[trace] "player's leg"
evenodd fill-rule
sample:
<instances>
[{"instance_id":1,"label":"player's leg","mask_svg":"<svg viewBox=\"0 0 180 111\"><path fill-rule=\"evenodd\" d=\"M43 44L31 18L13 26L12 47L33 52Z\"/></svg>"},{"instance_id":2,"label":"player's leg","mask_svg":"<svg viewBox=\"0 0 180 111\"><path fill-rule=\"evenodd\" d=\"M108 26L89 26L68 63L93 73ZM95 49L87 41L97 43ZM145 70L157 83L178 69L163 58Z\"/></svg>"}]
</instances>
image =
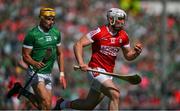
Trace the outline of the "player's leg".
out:
<instances>
[{"instance_id":1,"label":"player's leg","mask_svg":"<svg viewBox=\"0 0 180 111\"><path fill-rule=\"evenodd\" d=\"M35 94L37 95L39 102L39 107L42 109L46 110L50 110L51 108L51 102L52 94L50 90L46 89L46 87L45 82L42 81L38 82L39 83L33 85L33 89Z\"/></svg>"},{"instance_id":2,"label":"player's leg","mask_svg":"<svg viewBox=\"0 0 180 111\"><path fill-rule=\"evenodd\" d=\"M22 95L28 99L30 100L30 103L31 101L33 105L39 109L38 104L38 100L36 96L34 94L23 88L19 82L16 82L11 90L8 92L6 97L9 98L11 98L14 94L18 94L21 93L21 95Z\"/></svg>"},{"instance_id":3,"label":"player's leg","mask_svg":"<svg viewBox=\"0 0 180 111\"><path fill-rule=\"evenodd\" d=\"M41 109L39 106L39 100L38 100L36 95L32 93L25 89L21 89L21 95L22 95L28 99L36 108Z\"/></svg>"},{"instance_id":4,"label":"player's leg","mask_svg":"<svg viewBox=\"0 0 180 111\"><path fill-rule=\"evenodd\" d=\"M71 106L71 108L77 109L81 109L79 108L85 109L85 108L90 110L94 109L97 104L103 99L104 95L108 96L110 98L110 102L109 109L112 110L118 110L119 106L119 96L120 96L118 88L115 85L112 81L112 77L110 76L100 74L93 72L88 72L88 78L91 85L91 88L88 96L85 100L81 101L78 100L72 101ZM105 70L101 68L97 68L97 70L101 71L105 71ZM74 107L73 105L74 103Z\"/></svg>"},{"instance_id":5,"label":"player's leg","mask_svg":"<svg viewBox=\"0 0 180 111\"><path fill-rule=\"evenodd\" d=\"M61 98L58 100L54 109L55 110L69 108L79 110L90 110L94 109L97 105L104 97L105 96L101 93L91 88L89 92L87 97L83 99L76 99L72 101L68 101Z\"/></svg>"},{"instance_id":6,"label":"player's leg","mask_svg":"<svg viewBox=\"0 0 180 111\"><path fill-rule=\"evenodd\" d=\"M106 81L101 84L103 84L101 88L101 92L103 92L103 94L107 96L110 100L109 105L109 110L118 110L119 109L120 99L120 94L119 90L116 86L111 79L107 80Z\"/></svg>"},{"instance_id":7,"label":"player's leg","mask_svg":"<svg viewBox=\"0 0 180 111\"><path fill-rule=\"evenodd\" d=\"M58 100L54 109L56 110L59 109L63 109L68 108L80 110L90 110L94 109L97 105L104 97L104 96L99 90L101 85L100 84L96 79L95 81L89 73L88 75L90 76L88 76L90 84L91 84L91 87L88 94L86 98L82 99L78 99L71 101L64 100L61 98Z\"/></svg>"},{"instance_id":8,"label":"player's leg","mask_svg":"<svg viewBox=\"0 0 180 111\"><path fill-rule=\"evenodd\" d=\"M110 101L109 108L111 110L118 110L119 106L119 99L120 95L119 90L113 82L112 79L112 77L110 76L100 74L100 75L97 73L93 73L92 71L91 76L92 77L100 83L93 86L96 87L98 87L98 88L95 89L98 89L100 87L98 85L102 86L100 88L99 90L106 96L109 97ZM102 72L106 72L105 69L99 68L97 68L97 70Z\"/></svg>"},{"instance_id":9,"label":"player's leg","mask_svg":"<svg viewBox=\"0 0 180 111\"><path fill-rule=\"evenodd\" d=\"M37 74L33 79L31 84L37 99L38 99L40 109L51 109L51 105L52 93L51 91L52 87L51 82L52 84L51 79L52 81L51 74Z\"/></svg>"},{"instance_id":10,"label":"player's leg","mask_svg":"<svg viewBox=\"0 0 180 111\"><path fill-rule=\"evenodd\" d=\"M86 110L84 109L90 110L94 109L99 102L103 99L104 95L100 92L101 84L103 82L107 80L113 78L105 75L96 75L95 73L89 72L88 71L87 77L88 75L88 79L90 83L91 87L89 92L87 98L83 99L78 99L68 102L70 101L64 101L61 99L58 101L60 105L61 106L56 105L55 109L62 108L60 109L69 108L76 109L81 110L79 109Z\"/></svg>"},{"instance_id":11,"label":"player's leg","mask_svg":"<svg viewBox=\"0 0 180 111\"><path fill-rule=\"evenodd\" d=\"M33 104L34 105L39 109L50 109L51 107L51 91L48 91L46 88L46 83L44 82L49 81L50 81L49 83L51 84L51 78L50 74L45 74L47 75L37 73L33 78L31 81L30 85L32 86L34 93L34 94L31 93L25 90L23 91L27 93L21 94L23 95L29 99ZM34 73L31 69L28 69L28 74L27 72L28 77L27 80L29 80Z\"/></svg>"},{"instance_id":12,"label":"player's leg","mask_svg":"<svg viewBox=\"0 0 180 111\"><path fill-rule=\"evenodd\" d=\"M105 96L101 93L97 91L92 88L91 88L88 94L87 98L83 99L77 99L71 102L71 107L70 108L79 110L83 109L84 110L93 110L97 105L98 104L99 104L104 97Z\"/></svg>"}]
</instances>

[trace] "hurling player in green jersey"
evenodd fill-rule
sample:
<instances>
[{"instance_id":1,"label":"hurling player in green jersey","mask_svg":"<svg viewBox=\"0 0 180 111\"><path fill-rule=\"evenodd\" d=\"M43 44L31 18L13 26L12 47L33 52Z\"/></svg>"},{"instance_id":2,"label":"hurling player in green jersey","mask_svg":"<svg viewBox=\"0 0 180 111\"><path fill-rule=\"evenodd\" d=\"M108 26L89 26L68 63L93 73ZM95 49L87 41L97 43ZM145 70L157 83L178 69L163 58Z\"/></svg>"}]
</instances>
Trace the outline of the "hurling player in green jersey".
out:
<instances>
[{"instance_id":1,"label":"hurling player in green jersey","mask_svg":"<svg viewBox=\"0 0 180 111\"><path fill-rule=\"evenodd\" d=\"M24 40L22 50L22 55L23 59L28 66L27 81L37 70L37 74L35 75L30 83L34 91L34 94L31 93L24 89L22 91L22 87L18 84L15 85L16 88L13 88L11 92L16 93L21 90L21 94L26 97L39 109L46 110L50 110L51 108L52 94L52 78L51 73L53 66L54 63L56 59L58 63L60 72L59 74L59 78L60 82L61 83L63 88L66 88L66 80L64 74L64 63L62 50L61 41L61 37L60 33L57 28L53 26L55 22L55 16L56 14L54 9L52 8L41 8L40 13L39 15L40 19L39 25L35 27L27 33L27 34Z\"/></svg>"}]
</instances>

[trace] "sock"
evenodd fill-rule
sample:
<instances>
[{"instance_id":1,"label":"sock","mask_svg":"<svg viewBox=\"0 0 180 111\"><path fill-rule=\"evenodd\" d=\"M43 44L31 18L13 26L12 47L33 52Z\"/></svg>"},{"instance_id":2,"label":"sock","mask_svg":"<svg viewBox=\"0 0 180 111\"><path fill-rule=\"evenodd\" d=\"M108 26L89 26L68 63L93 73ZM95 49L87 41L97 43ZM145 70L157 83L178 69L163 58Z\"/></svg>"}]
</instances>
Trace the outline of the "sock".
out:
<instances>
[{"instance_id":1,"label":"sock","mask_svg":"<svg viewBox=\"0 0 180 111\"><path fill-rule=\"evenodd\" d=\"M71 101L64 100L60 105L60 108L64 109L67 108L71 108Z\"/></svg>"},{"instance_id":2,"label":"sock","mask_svg":"<svg viewBox=\"0 0 180 111\"><path fill-rule=\"evenodd\" d=\"M36 96L37 95L35 95L27 90L26 89L22 89L21 94L32 102L35 103L37 103L38 105L39 101Z\"/></svg>"},{"instance_id":3,"label":"sock","mask_svg":"<svg viewBox=\"0 0 180 111\"><path fill-rule=\"evenodd\" d=\"M25 89L22 89L21 92L21 94L29 100L36 108L40 110L41 108L39 106L39 101L36 96L32 93Z\"/></svg>"},{"instance_id":4,"label":"sock","mask_svg":"<svg viewBox=\"0 0 180 111\"><path fill-rule=\"evenodd\" d=\"M22 89L21 92L21 94L27 98L31 98L36 96L35 95L27 90L26 89Z\"/></svg>"}]
</instances>

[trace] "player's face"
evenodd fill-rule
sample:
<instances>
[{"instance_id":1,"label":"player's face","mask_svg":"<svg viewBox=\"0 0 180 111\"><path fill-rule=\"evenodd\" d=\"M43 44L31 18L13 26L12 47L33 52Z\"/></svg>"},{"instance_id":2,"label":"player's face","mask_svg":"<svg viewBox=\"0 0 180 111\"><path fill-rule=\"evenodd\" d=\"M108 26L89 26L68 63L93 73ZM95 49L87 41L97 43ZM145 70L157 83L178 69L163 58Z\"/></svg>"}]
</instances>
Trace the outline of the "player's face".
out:
<instances>
[{"instance_id":1,"label":"player's face","mask_svg":"<svg viewBox=\"0 0 180 111\"><path fill-rule=\"evenodd\" d=\"M118 19L117 21L116 19L114 26L113 24L113 29L117 31L121 30L125 23L125 19Z\"/></svg>"},{"instance_id":2,"label":"player's face","mask_svg":"<svg viewBox=\"0 0 180 111\"><path fill-rule=\"evenodd\" d=\"M41 20L41 25L47 30L48 30L54 25L55 21L55 17L51 16L45 16L47 17L43 17Z\"/></svg>"}]
</instances>

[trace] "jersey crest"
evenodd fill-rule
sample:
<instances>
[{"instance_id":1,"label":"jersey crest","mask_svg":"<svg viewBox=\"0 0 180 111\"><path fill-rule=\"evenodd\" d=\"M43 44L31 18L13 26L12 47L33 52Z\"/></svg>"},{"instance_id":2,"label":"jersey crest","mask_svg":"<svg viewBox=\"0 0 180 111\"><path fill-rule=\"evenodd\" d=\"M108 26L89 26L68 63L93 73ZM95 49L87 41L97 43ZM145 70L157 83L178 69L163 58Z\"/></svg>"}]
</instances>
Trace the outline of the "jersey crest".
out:
<instances>
[{"instance_id":1,"label":"jersey crest","mask_svg":"<svg viewBox=\"0 0 180 111\"><path fill-rule=\"evenodd\" d=\"M110 38L110 40L112 44L115 43L116 38Z\"/></svg>"}]
</instances>

